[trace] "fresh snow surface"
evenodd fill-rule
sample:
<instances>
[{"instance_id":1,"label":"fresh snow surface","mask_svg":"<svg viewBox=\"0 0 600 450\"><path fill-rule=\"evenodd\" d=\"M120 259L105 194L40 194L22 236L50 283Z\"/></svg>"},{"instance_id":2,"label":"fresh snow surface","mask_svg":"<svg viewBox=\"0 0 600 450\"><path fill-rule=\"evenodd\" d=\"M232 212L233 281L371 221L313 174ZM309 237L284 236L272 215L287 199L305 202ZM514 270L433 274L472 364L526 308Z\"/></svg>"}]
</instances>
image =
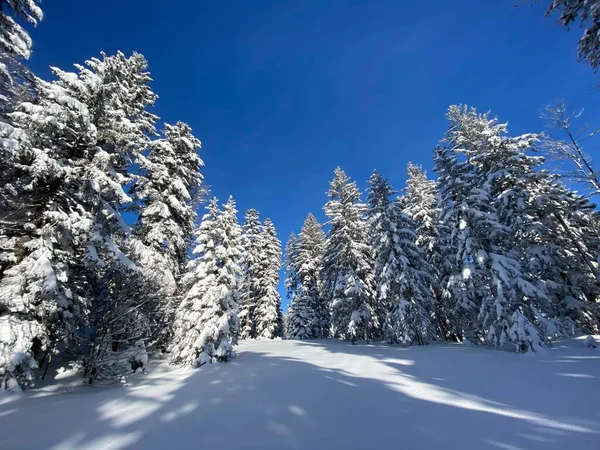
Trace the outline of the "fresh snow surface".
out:
<instances>
[{"instance_id":1,"label":"fresh snow surface","mask_svg":"<svg viewBox=\"0 0 600 450\"><path fill-rule=\"evenodd\" d=\"M242 341L235 361L207 365L200 369L175 369L162 361L151 363L148 373L135 375L126 386L106 388L73 387L73 374L62 370L51 384L30 390L16 399L4 393L0 397L0 448L5 449L249 449L474 449L598 449L600 444L600 350L585 347L584 338L560 342L552 350L522 355L456 344L404 348L381 345L353 345L335 341Z\"/></svg>"}]
</instances>

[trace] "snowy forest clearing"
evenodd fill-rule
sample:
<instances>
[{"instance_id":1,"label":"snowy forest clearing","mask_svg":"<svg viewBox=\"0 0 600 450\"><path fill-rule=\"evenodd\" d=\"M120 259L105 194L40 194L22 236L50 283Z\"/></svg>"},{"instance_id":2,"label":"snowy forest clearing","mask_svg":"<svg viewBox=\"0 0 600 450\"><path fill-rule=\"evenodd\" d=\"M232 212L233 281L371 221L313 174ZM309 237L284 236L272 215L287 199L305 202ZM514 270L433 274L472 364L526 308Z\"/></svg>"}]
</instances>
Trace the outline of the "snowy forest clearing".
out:
<instances>
[{"instance_id":1,"label":"snowy forest clearing","mask_svg":"<svg viewBox=\"0 0 600 450\"><path fill-rule=\"evenodd\" d=\"M245 341L238 346L238 357L227 364L208 364L199 370L177 369L156 360L147 373L133 378L129 386L121 388L76 388L67 394L49 394L51 386L27 391L23 398L0 397L0 449L122 449L211 448L228 449L368 449L383 448L428 449L450 448L471 449L597 449L600 441L600 351L584 347L582 338L557 343L553 349L522 355L456 344L446 344L405 348L382 345L352 345L337 341Z\"/></svg>"}]
</instances>

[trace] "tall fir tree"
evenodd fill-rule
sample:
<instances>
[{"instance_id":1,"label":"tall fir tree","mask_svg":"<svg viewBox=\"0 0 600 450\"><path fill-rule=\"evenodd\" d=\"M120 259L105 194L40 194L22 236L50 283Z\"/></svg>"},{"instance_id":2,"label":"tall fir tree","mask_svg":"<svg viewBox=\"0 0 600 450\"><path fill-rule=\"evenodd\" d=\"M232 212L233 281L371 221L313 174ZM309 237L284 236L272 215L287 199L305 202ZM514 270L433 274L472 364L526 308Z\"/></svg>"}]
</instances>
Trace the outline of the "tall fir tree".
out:
<instances>
[{"instance_id":1,"label":"tall fir tree","mask_svg":"<svg viewBox=\"0 0 600 450\"><path fill-rule=\"evenodd\" d=\"M285 286L288 300L289 300L286 320L285 321L285 335L287 339L311 339L310 328L311 319L309 306L306 298L301 295L301 289L297 271L298 265L298 256L299 246L298 237L293 233L291 233L286 244L285 249L284 264L286 277L285 280Z\"/></svg>"},{"instance_id":2,"label":"tall fir tree","mask_svg":"<svg viewBox=\"0 0 600 450\"><path fill-rule=\"evenodd\" d=\"M407 181L401 201L402 211L414 221L417 237L416 244L421 249L428 264L434 276L431 286L436 302L436 315L439 327L445 338L455 338L451 332L449 302L448 293L443 287L447 285L453 266L453 254L449 239L449 229L446 223L442 221L438 183L427 178L427 173L419 166L409 163L407 167Z\"/></svg>"},{"instance_id":3,"label":"tall fir tree","mask_svg":"<svg viewBox=\"0 0 600 450\"><path fill-rule=\"evenodd\" d=\"M240 316L241 328L240 335L241 339L249 339L256 338L256 309L259 293L259 288L258 281L262 269L261 264L261 255L263 244L262 226L259 219L259 212L255 209L250 209L246 212L245 221L243 228L242 241L243 251L241 259L242 274L242 282L240 290L241 296L241 305Z\"/></svg>"},{"instance_id":4,"label":"tall fir tree","mask_svg":"<svg viewBox=\"0 0 600 450\"><path fill-rule=\"evenodd\" d=\"M375 309L375 287L372 269L373 263L367 233L367 227L364 215L367 207L360 201L360 193L355 182L351 182L349 178L339 166L335 170L328 194L329 199L324 208L326 214L330 219L331 228L328 237L324 257L322 276L324 287L331 304L331 323L334 335L354 342L357 339L372 339L376 335L379 325Z\"/></svg>"},{"instance_id":5,"label":"tall fir tree","mask_svg":"<svg viewBox=\"0 0 600 450\"><path fill-rule=\"evenodd\" d=\"M303 225L299 238L297 264L297 273L301 288L301 294L307 298L309 306L312 312L311 335L316 339L328 338L330 334L330 312L328 302L324 294L320 276L323 266L324 255L326 242L326 237L321 225L310 212Z\"/></svg>"},{"instance_id":6,"label":"tall fir tree","mask_svg":"<svg viewBox=\"0 0 600 450\"><path fill-rule=\"evenodd\" d=\"M390 291L388 277L394 278L396 267L390 268L388 260L395 258L393 236L395 215L390 213L392 203L389 198L397 193L380 173L374 171L369 179L369 186L367 198L367 208L366 212L368 227L368 237L373 257L373 274L376 286L375 301L375 311L378 319L379 327L376 334L380 337L389 333L385 330L390 327L395 303L396 292Z\"/></svg>"},{"instance_id":7,"label":"tall fir tree","mask_svg":"<svg viewBox=\"0 0 600 450\"><path fill-rule=\"evenodd\" d=\"M78 73L67 72L55 67L51 69L58 78L58 82L73 98L86 105L91 113L90 120L97 130L97 143L106 153L107 162L113 170L110 174L113 182L124 186L133 181L130 170L133 164L141 160L141 153L149 147L151 137L157 135L155 124L157 117L148 110L155 102L158 97L152 90L150 86L151 79L145 57L141 54L135 52L128 58L120 51L113 55L101 54L101 58L92 58L83 65L75 64Z\"/></svg>"},{"instance_id":8,"label":"tall fir tree","mask_svg":"<svg viewBox=\"0 0 600 450\"><path fill-rule=\"evenodd\" d=\"M126 191L132 184L137 188L144 184L141 180L147 174L137 168L148 169L149 163L156 162L155 158L146 159L143 153L150 145L150 138L157 135L155 125L157 117L148 110L155 103L157 96L150 87L151 80L147 62L143 55L134 52L129 58L119 51L114 55L101 54L101 58L92 58L83 65L76 64L77 73L71 73L55 68L51 69L58 78L57 83L74 99L85 105L90 112L90 121L96 131L97 146L102 149L102 167L105 176L100 179L99 188L101 201L114 211L114 216L120 218L120 213L135 207L131 193ZM136 242L140 236L132 235L122 219L122 227L107 230L114 240L123 242L130 241L128 247L131 251L128 256L141 264L145 262L159 263L154 267L144 267L144 272L153 278L159 277L170 265L170 258L160 253L149 255L154 249L150 242L155 236ZM173 286L164 285L162 296L165 304L155 305L168 315L171 310L169 303ZM95 275L99 285L111 283L106 274L99 272ZM177 274L162 274L164 282L176 279ZM174 162L173 166L187 167L188 162L182 157L180 162ZM93 315L90 319L92 324L105 320L99 315ZM148 210L143 208L141 212L143 226ZM170 203L174 210L179 199L175 196ZM93 309L100 314L108 309L99 307ZM178 243L171 242L169 249ZM132 281L142 279L133 276ZM113 192L120 192L116 197ZM144 230L150 235L151 230Z\"/></svg>"},{"instance_id":9,"label":"tall fir tree","mask_svg":"<svg viewBox=\"0 0 600 450\"><path fill-rule=\"evenodd\" d=\"M21 103L35 101L35 89L31 86L35 78L24 63L30 54L32 42L28 32L19 23L23 21L35 26L42 20L43 14L36 1L30 0L20 0L3 3L0 9L0 138L3 142L0 146L0 180L4 181L0 187L0 277L13 258L14 247L27 221L27 214L34 201L30 188L30 166L34 156L28 143L27 131L19 127L11 115Z\"/></svg>"},{"instance_id":10,"label":"tall fir tree","mask_svg":"<svg viewBox=\"0 0 600 450\"><path fill-rule=\"evenodd\" d=\"M293 267L287 271L293 273L296 281L295 287L288 312L286 336L290 339L302 339L325 338L329 336L329 307L323 293L320 277L323 261L323 256L325 248L325 235L321 226L313 215L309 214L305 221L298 239L293 244L294 253L288 264Z\"/></svg>"},{"instance_id":11,"label":"tall fir tree","mask_svg":"<svg viewBox=\"0 0 600 450\"><path fill-rule=\"evenodd\" d=\"M256 304L256 314L255 318L256 328L256 337L263 339L271 339L283 336L283 315L281 307L281 298L277 288L279 283L279 272L281 268L281 261L282 255L281 248L281 244L276 235L275 227L270 219L265 219L262 232L262 246L260 262L260 270L257 282L259 294Z\"/></svg>"},{"instance_id":12,"label":"tall fir tree","mask_svg":"<svg viewBox=\"0 0 600 450\"><path fill-rule=\"evenodd\" d=\"M30 161L21 175L29 181L30 203L27 207L27 220L21 227L11 260L0 282L0 295L4 312L2 320L7 321L9 332L4 335L2 364L5 377L16 374L23 380L31 378L31 368L52 354L60 342L65 342L68 348L75 347L82 335L76 332L82 325L87 323L89 308L99 289L101 275L113 261L125 270L129 270L134 266L120 248L114 235L125 232L126 228L118 212L107 198L120 199L127 197L121 186L110 181L110 168L106 152L97 146L97 130L91 125L89 108L73 98L59 85L36 79L36 103L23 102L11 117L24 133L19 134L19 147L29 155Z\"/></svg>"},{"instance_id":13,"label":"tall fir tree","mask_svg":"<svg viewBox=\"0 0 600 450\"><path fill-rule=\"evenodd\" d=\"M390 343L400 342L424 344L437 340L439 336L435 321L435 301L432 288L434 277L431 267L424 258L423 253L416 243L417 237L414 222L400 210L400 201L390 201L395 192L389 183L381 174L374 172L369 181L368 210L369 235L374 257L374 274L377 286L377 304L379 308L382 326L380 335Z\"/></svg>"},{"instance_id":14,"label":"tall fir tree","mask_svg":"<svg viewBox=\"0 0 600 450\"><path fill-rule=\"evenodd\" d=\"M149 156L143 160L142 165L145 176L139 177L135 189L137 196L142 202L137 232L145 244L167 257L169 268L177 280L187 261L187 248L192 235L196 216L194 211L202 185L203 176L200 172L203 163L198 153L202 143L193 134L189 125L178 121L175 125L165 124L163 133L164 137L151 143Z\"/></svg>"},{"instance_id":15,"label":"tall fir tree","mask_svg":"<svg viewBox=\"0 0 600 450\"><path fill-rule=\"evenodd\" d=\"M194 253L197 258L189 263L190 272L184 279L188 291L176 312L174 327L172 350L172 362L200 366L213 360L226 361L234 355L233 347L236 343L239 330L238 312L240 267L239 258L241 254L240 237L241 230L237 222L235 203L231 197L221 212L217 201L215 197L207 208L207 212L198 228Z\"/></svg>"},{"instance_id":16,"label":"tall fir tree","mask_svg":"<svg viewBox=\"0 0 600 450\"><path fill-rule=\"evenodd\" d=\"M451 186L445 186L447 194L452 194L446 203L458 251L456 261L458 270L450 282L454 294L458 297L461 306L465 304L465 293L477 311L477 315L471 315L466 332L473 338L497 347L512 343L519 352L535 349L544 345L545 340L536 323L534 307L546 301L545 292L539 288L523 267L511 238L510 228L503 217L503 202L508 198L500 198L494 188L494 179L508 174L502 165L492 163L493 157L504 152L514 152L530 147L534 136L526 135L515 138L506 137L506 125L497 123L486 114L477 114L475 110L457 106L451 106L448 113L450 128L445 139L445 149L438 152L438 158L445 151L453 155L446 160L453 162L455 178ZM462 155L466 160L459 160L457 155Z\"/></svg>"},{"instance_id":17,"label":"tall fir tree","mask_svg":"<svg viewBox=\"0 0 600 450\"><path fill-rule=\"evenodd\" d=\"M542 317L548 336L559 337L581 333L597 333L600 328L600 306L597 301L600 296L600 286L597 273L599 263L595 256L600 248L600 236L597 231L598 217L594 207L586 198L572 191L551 176L538 179L536 184L528 188L535 193L534 202L530 204L528 216L531 223L530 232L522 237L522 246L526 259L526 266L532 274L545 282L546 291L552 303L551 311L546 313Z\"/></svg>"}]
</instances>

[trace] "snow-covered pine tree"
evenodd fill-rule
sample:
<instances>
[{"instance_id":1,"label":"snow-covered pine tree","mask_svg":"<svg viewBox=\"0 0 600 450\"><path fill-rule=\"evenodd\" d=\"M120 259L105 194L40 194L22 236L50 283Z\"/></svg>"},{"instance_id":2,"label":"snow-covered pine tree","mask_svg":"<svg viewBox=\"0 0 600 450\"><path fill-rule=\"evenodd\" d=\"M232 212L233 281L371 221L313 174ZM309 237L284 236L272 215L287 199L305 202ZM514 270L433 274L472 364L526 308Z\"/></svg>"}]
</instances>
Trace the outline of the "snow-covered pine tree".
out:
<instances>
[{"instance_id":1,"label":"snow-covered pine tree","mask_svg":"<svg viewBox=\"0 0 600 450\"><path fill-rule=\"evenodd\" d=\"M65 72L53 66L52 71L59 79L58 83L75 99L86 105L91 112L90 119L97 131L97 143L107 154L108 162L113 169L112 181L124 185L131 182L130 166L141 159L141 152L148 148L151 136L156 136L155 122L158 118L146 109L155 104L157 96L148 85L152 80L147 69L148 65L144 55L135 52L128 58L120 51L115 55L108 55L102 52L101 58L92 58L83 65L75 64L78 73Z\"/></svg>"},{"instance_id":2,"label":"snow-covered pine tree","mask_svg":"<svg viewBox=\"0 0 600 450\"><path fill-rule=\"evenodd\" d=\"M212 345L205 351L215 359L219 361L226 361L235 354L232 345L236 345L239 334L239 311L240 295L239 291L241 276L240 260L243 249L241 245L241 228L238 222L236 205L234 198L230 196L219 219L219 227L221 240L219 245L216 249L216 254L218 261L217 282L212 295L218 302L220 307L219 311L216 315L221 315L218 320L212 315L213 324L210 328L212 332Z\"/></svg>"},{"instance_id":3,"label":"snow-covered pine tree","mask_svg":"<svg viewBox=\"0 0 600 450\"><path fill-rule=\"evenodd\" d=\"M10 115L20 103L33 101L34 97L30 84L34 77L23 63L29 56L32 42L26 30L19 23L20 19L35 26L42 18L42 11L33 0L17 0L0 4L0 162L0 180L4 181L0 187L0 277L12 258L15 241L27 220L27 209L31 202L30 193L27 189L29 183L28 168L31 162L31 153L26 141L25 131L18 127Z\"/></svg>"},{"instance_id":4,"label":"snow-covered pine tree","mask_svg":"<svg viewBox=\"0 0 600 450\"><path fill-rule=\"evenodd\" d=\"M378 319L379 327L377 334L380 338L388 334L389 340L393 340L390 331L393 326L392 319L396 308L397 292L390 291L389 278L394 278L399 275L394 273L396 267L389 267L389 259L394 257L394 243L391 239L394 227L395 215L390 214L391 204L390 197L397 193L380 173L374 171L369 179L369 187L367 197L367 208L366 213L368 228L368 238L373 258L373 275L376 287L374 307Z\"/></svg>"},{"instance_id":5,"label":"snow-covered pine tree","mask_svg":"<svg viewBox=\"0 0 600 450\"><path fill-rule=\"evenodd\" d=\"M320 276L323 266L324 255L326 242L326 237L321 225L310 212L305 220L299 236L297 263L297 274L300 284L301 294L309 299L309 306L312 315L311 336L318 339L328 338L330 334L330 315L329 304L324 294Z\"/></svg>"},{"instance_id":6,"label":"snow-covered pine tree","mask_svg":"<svg viewBox=\"0 0 600 450\"><path fill-rule=\"evenodd\" d=\"M434 170L438 176L437 180L440 212L439 230L441 231L440 237L444 246L446 277L438 277L440 291L443 301L437 304L445 306L447 330L447 336L460 341L468 334L468 338L478 339L471 334L476 325L477 305L476 295L469 267L463 267L463 262L457 258L461 217L464 213L460 203L467 195L468 184L463 181L466 177L462 172L467 172L469 167L465 162L461 162L457 159L457 155L444 146L438 145L434 152Z\"/></svg>"},{"instance_id":7,"label":"snow-covered pine tree","mask_svg":"<svg viewBox=\"0 0 600 450\"><path fill-rule=\"evenodd\" d=\"M140 181L139 176L134 176L132 170L137 168L134 163L144 168L146 161L142 152L148 148L151 136L156 136L155 122L158 118L146 109L153 105L157 97L148 85L152 81L147 70L147 62L141 54L135 53L129 58L119 51L116 55L111 56L101 53L102 59L94 58L86 61L86 65L75 65L78 73L69 73L56 68L51 69L58 78L56 84L66 91L72 98L85 105L90 112L89 119L96 132L96 146L101 149L101 159L98 166L103 173L96 182L99 195L99 201L103 203L105 211L111 211L112 217L120 221L122 226L103 230L115 241L131 241L128 246L139 254L129 256L141 262L161 258L140 254L151 249L149 245L145 247L134 242L138 237L131 238L128 228L121 219L120 212L133 206L131 197L125 193L124 188L136 180ZM90 318L92 326L105 320L95 313ZM108 309L98 306L93 309L100 314ZM100 279L96 281L100 285L110 283L110 280ZM143 269L148 275L159 267ZM167 291L173 290L165 285L164 298L169 298ZM92 276L97 277L109 276L99 271ZM142 279L139 277L132 277L132 281ZM164 310L168 312L168 305L163 305ZM155 270L153 277L159 277Z\"/></svg>"},{"instance_id":8,"label":"snow-covered pine tree","mask_svg":"<svg viewBox=\"0 0 600 450\"><path fill-rule=\"evenodd\" d=\"M320 280L325 244L325 235L321 226L313 215L309 214L306 219L299 237L293 244L293 257L290 262L296 282L295 289L291 298L287 321L288 325L287 334L288 339L301 339L324 338L329 337L329 306L323 294Z\"/></svg>"},{"instance_id":9,"label":"snow-covered pine tree","mask_svg":"<svg viewBox=\"0 0 600 450\"><path fill-rule=\"evenodd\" d=\"M31 92L28 86L33 77L22 61L29 59L31 53L32 41L28 33L19 22L25 22L35 27L43 18L43 11L38 5L41 0L11 0L0 2L0 114L4 116L2 120L6 121L5 114L12 111L17 104L24 100Z\"/></svg>"},{"instance_id":10,"label":"snow-covered pine tree","mask_svg":"<svg viewBox=\"0 0 600 450\"><path fill-rule=\"evenodd\" d=\"M19 24L18 20L28 23L36 27L43 17L43 13L38 4L41 0L11 0L0 4L0 49L6 52L23 58L28 59L31 53L32 41L26 30Z\"/></svg>"},{"instance_id":11,"label":"snow-covered pine tree","mask_svg":"<svg viewBox=\"0 0 600 450\"><path fill-rule=\"evenodd\" d=\"M187 293L177 310L174 325L172 349L172 362L200 366L213 360L225 361L234 355L233 347L236 343L239 330L238 312L240 267L239 258L241 254L240 237L241 230L237 222L235 203L231 197L225 206L224 211L219 210L218 201L215 197L209 205L196 234L195 259L189 263L189 273L183 278Z\"/></svg>"},{"instance_id":12,"label":"snow-covered pine tree","mask_svg":"<svg viewBox=\"0 0 600 450\"><path fill-rule=\"evenodd\" d=\"M146 245L165 255L174 278L178 279L187 262L187 248L193 232L196 215L194 211L203 178L200 172L203 163L198 154L201 143L193 134L189 125L178 121L175 125L165 124L162 138L154 141L150 144L150 154L142 163L143 177L139 178L134 190L142 203L136 233Z\"/></svg>"},{"instance_id":13,"label":"snow-covered pine tree","mask_svg":"<svg viewBox=\"0 0 600 450\"><path fill-rule=\"evenodd\" d=\"M437 246L438 224L440 220L440 212L436 182L427 178L427 173L422 167L409 162L407 168L407 180L402 199L403 212L409 216L414 222L416 226L417 239L416 244L425 252L428 262L437 262L442 259L435 253L439 250Z\"/></svg>"},{"instance_id":14,"label":"snow-covered pine tree","mask_svg":"<svg viewBox=\"0 0 600 450\"><path fill-rule=\"evenodd\" d=\"M285 249L284 264L286 277L285 280L285 286L287 293L287 297L289 301L287 314L285 322L285 335L287 339L310 339L310 326L311 320L309 307L307 303L307 298L301 295L300 281L298 277L297 270L298 264L297 260L299 243L298 238L294 233L291 233L286 244Z\"/></svg>"},{"instance_id":15,"label":"snow-covered pine tree","mask_svg":"<svg viewBox=\"0 0 600 450\"><path fill-rule=\"evenodd\" d=\"M242 279L240 290L241 299L240 318L241 327L240 334L240 339L251 339L256 338L256 330L255 313L259 291L258 282L261 271L261 264L260 266L262 247L262 227L259 220L259 212L252 208L247 211L245 217L245 222L243 226L242 241L243 252L241 257Z\"/></svg>"},{"instance_id":16,"label":"snow-covered pine tree","mask_svg":"<svg viewBox=\"0 0 600 450\"><path fill-rule=\"evenodd\" d=\"M377 303L382 324L381 336L390 343L399 342L415 342L421 345L440 339L435 322L435 302L431 286L434 278L431 268L424 258L423 253L416 243L417 238L414 222L401 211L400 202L389 200L395 193L388 181L379 172L374 172L369 180L368 206L367 215L369 226L369 237L374 257L373 271L377 287Z\"/></svg>"},{"instance_id":17,"label":"snow-covered pine tree","mask_svg":"<svg viewBox=\"0 0 600 450\"><path fill-rule=\"evenodd\" d=\"M283 315L281 307L281 298L277 288L279 283L279 272L281 268L281 244L276 235L275 228L272 221L266 218L263 225L261 244L262 243L261 257L259 262L260 270L258 277L257 284L259 294L257 298L255 319L256 327L256 337L262 339L272 339L283 336Z\"/></svg>"},{"instance_id":18,"label":"snow-covered pine tree","mask_svg":"<svg viewBox=\"0 0 600 450\"><path fill-rule=\"evenodd\" d=\"M331 322L334 336L353 341L357 339L372 339L376 334L379 325L375 310L375 288L372 270L373 263L367 233L367 227L364 215L366 207L360 200L360 193L354 181L353 183L340 167L335 169L328 193L329 200L324 208L326 214L330 219L331 228L327 240L323 263L322 278L326 294L331 303Z\"/></svg>"},{"instance_id":19,"label":"snow-covered pine tree","mask_svg":"<svg viewBox=\"0 0 600 450\"><path fill-rule=\"evenodd\" d=\"M449 244L449 229L441 219L441 209L437 181L427 179L427 173L420 166L410 163L407 167L407 182L401 202L403 212L411 218L415 225L417 236L416 244L424 252L424 256L432 271L434 278L431 287L434 293L436 301L436 316L444 337L451 338L449 318L450 316L447 291L441 287L446 286L453 267L452 259L455 255Z\"/></svg>"},{"instance_id":20,"label":"snow-covered pine tree","mask_svg":"<svg viewBox=\"0 0 600 450\"><path fill-rule=\"evenodd\" d=\"M88 309L97 292L97 276L111 260L120 261L124 267L133 266L120 249L112 236L124 226L119 214L105 198L121 198L126 197L120 185L112 183L106 173L110 171L105 152L96 145L96 130L91 124L89 111L85 105L70 96L57 84L35 79L35 87L37 98L35 103L23 102L10 117L24 133L13 134L20 149L28 155L29 161L23 168L28 190L27 219L16 234L18 238L11 261L0 281L0 293L3 325L7 331L3 336L1 365L4 379L18 375L21 382L31 378L31 368L54 352L59 342L66 342L67 348L74 349L81 337L76 331L88 320Z\"/></svg>"},{"instance_id":21,"label":"snow-covered pine tree","mask_svg":"<svg viewBox=\"0 0 600 450\"><path fill-rule=\"evenodd\" d=\"M457 301L464 305L466 297L478 307L478 313L473 329L465 331L473 338L497 347L512 343L519 352L533 350L544 344L545 338L541 335L535 316L535 307L545 302L545 294L528 275L515 251L511 236L511 228L503 222L501 205L503 200L495 195L494 180L505 173L501 167L492 162L494 156L530 147L535 136L527 135L515 138L506 138L506 125L466 107L450 106L448 113L450 128L444 141L445 149L438 152L438 159L446 152L452 155L448 159L454 163L454 179L449 186L444 186L444 191L452 196L447 201L449 208L445 215L450 221L458 249L456 263L460 271L451 278L450 284ZM461 155L467 160L459 161L456 155Z\"/></svg>"},{"instance_id":22,"label":"snow-covered pine tree","mask_svg":"<svg viewBox=\"0 0 600 450\"><path fill-rule=\"evenodd\" d=\"M288 306L285 335L287 339L297 340L310 339L315 338L312 334L311 324L314 323L314 315L312 309L311 310L310 298L300 293L294 293Z\"/></svg>"},{"instance_id":23,"label":"snow-covered pine tree","mask_svg":"<svg viewBox=\"0 0 600 450\"><path fill-rule=\"evenodd\" d=\"M28 220L28 213L30 209L34 208L35 194L30 188L33 174L31 165L34 159L34 151L31 146L31 141L26 130L17 125L12 117L0 118L0 159L2 163L0 167L0 179L10 181L2 184L0 188L0 279L4 272L15 260L14 250L19 240L25 233L24 227Z\"/></svg>"},{"instance_id":24,"label":"snow-covered pine tree","mask_svg":"<svg viewBox=\"0 0 600 450\"><path fill-rule=\"evenodd\" d=\"M548 336L557 337L581 333L596 333L600 328L600 285L598 279L598 262L595 257L600 248L600 234L598 230L598 214L588 199L570 190L564 185L556 181L553 176L537 179L537 184L529 186L535 201L529 206L528 214L533 225L530 233L526 235L522 246L527 259L527 268L532 274L545 282L547 293L552 302L552 312L541 311Z\"/></svg>"},{"instance_id":25,"label":"snow-covered pine tree","mask_svg":"<svg viewBox=\"0 0 600 450\"><path fill-rule=\"evenodd\" d=\"M203 301L209 286L216 282L216 247L218 243L218 231L220 210L217 197L213 197L206 208L207 212L203 217L195 233L195 246L193 250L194 258L188 262L187 269L182 281L183 298L176 310L173 328L171 347L171 358L173 362L195 364L199 354L198 350L194 345L202 331L200 320L204 307Z\"/></svg>"},{"instance_id":26,"label":"snow-covered pine tree","mask_svg":"<svg viewBox=\"0 0 600 450\"><path fill-rule=\"evenodd\" d=\"M200 172L203 163L198 154L201 143L192 133L191 127L181 121L174 125L164 124L163 137L150 143L150 152L147 158L140 158L141 174L138 175L132 192L141 203L139 218L130 246L135 254L131 255L150 279L161 279L162 301L155 307L163 313L163 332L156 343L163 349L169 337L170 324L176 307L180 300L174 298L177 291L177 284L188 260L187 249L192 236L196 217L195 208L199 195L202 191L202 176Z\"/></svg>"},{"instance_id":27,"label":"snow-covered pine tree","mask_svg":"<svg viewBox=\"0 0 600 450\"><path fill-rule=\"evenodd\" d=\"M3 121L9 121L5 115L13 110L17 104L23 101L31 94L30 83L34 78L24 63L30 57L32 41L28 33L21 24L25 22L35 27L43 19L43 13L38 4L40 0L12 0L0 2L0 115Z\"/></svg>"}]
</instances>

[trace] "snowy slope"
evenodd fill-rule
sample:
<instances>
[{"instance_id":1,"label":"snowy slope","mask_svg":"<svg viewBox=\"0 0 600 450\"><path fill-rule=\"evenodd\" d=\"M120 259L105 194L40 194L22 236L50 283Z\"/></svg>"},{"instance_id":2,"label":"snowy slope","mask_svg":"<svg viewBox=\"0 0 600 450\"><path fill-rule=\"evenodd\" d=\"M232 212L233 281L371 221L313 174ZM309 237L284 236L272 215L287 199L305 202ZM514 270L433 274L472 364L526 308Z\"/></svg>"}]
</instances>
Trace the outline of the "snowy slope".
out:
<instances>
[{"instance_id":1,"label":"snowy slope","mask_svg":"<svg viewBox=\"0 0 600 450\"><path fill-rule=\"evenodd\" d=\"M444 345L403 349L379 345L351 345L334 341L305 342L289 341L267 341L245 342L238 347L239 357L230 363L210 365L199 370L171 368L158 362L148 374L136 378L128 387L94 389L81 387L68 394L48 394L49 388L30 391L16 402L0 397L0 449L189 449L385 449L600 449L600 349L585 349L582 340L571 340L545 352L523 356L461 345Z\"/></svg>"}]
</instances>

